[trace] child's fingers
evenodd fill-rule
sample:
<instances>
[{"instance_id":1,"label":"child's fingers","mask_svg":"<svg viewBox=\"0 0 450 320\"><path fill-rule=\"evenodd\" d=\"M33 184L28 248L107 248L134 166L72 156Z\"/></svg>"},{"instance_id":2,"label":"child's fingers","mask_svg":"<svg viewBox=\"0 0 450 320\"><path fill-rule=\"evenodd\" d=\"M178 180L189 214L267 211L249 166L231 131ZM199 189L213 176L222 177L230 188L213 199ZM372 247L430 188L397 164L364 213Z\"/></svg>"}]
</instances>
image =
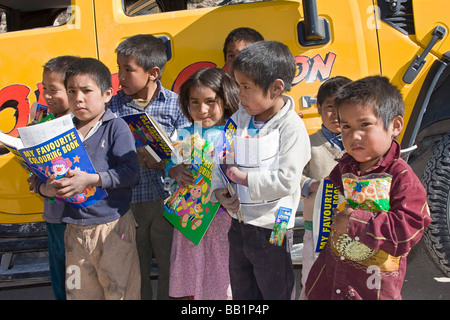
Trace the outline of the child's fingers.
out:
<instances>
[{"instance_id":1,"label":"child's fingers","mask_svg":"<svg viewBox=\"0 0 450 320\"><path fill-rule=\"evenodd\" d=\"M232 196L230 195L228 190L224 188L220 190L218 198L219 202L229 211L233 212L237 212L239 210L240 206L240 201L236 193Z\"/></svg>"}]
</instances>

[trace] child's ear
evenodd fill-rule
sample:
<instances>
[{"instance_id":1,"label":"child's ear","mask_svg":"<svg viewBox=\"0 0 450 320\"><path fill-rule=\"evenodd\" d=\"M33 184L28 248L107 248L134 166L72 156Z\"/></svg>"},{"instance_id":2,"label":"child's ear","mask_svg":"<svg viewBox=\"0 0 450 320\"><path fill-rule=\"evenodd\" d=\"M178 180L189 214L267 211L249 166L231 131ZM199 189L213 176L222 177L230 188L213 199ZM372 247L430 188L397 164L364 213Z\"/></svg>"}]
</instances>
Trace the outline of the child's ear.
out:
<instances>
[{"instance_id":1,"label":"child's ear","mask_svg":"<svg viewBox=\"0 0 450 320\"><path fill-rule=\"evenodd\" d=\"M281 94L284 92L284 81L281 79L276 79L272 84L270 88L269 89L272 98Z\"/></svg>"},{"instance_id":2,"label":"child's ear","mask_svg":"<svg viewBox=\"0 0 450 320\"><path fill-rule=\"evenodd\" d=\"M109 102L111 99L113 95L113 88L110 88L104 91L103 96L105 104Z\"/></svg>"},{"instance_id":3,"label":"child's ear","mask_svg":"<svg viewBox=\"0 0 450 320\"><path fill-rule=\"evenodd\" d=\"M156 67L152 67L148 72L150 79L150 80L154 81L158 79L159 79L161 71L160 68L155 66Z\"/></svg>"},{"instance_id":4,"label":"child's ear","mask_svg":"<svg viewBox=\"0 0 450 320\"><path fill-rule=\"evenodd\" d=\"M321 104L317 104L317 107L318 113L321 117L322 115L322 105Z\"/></svg>"},{"instance_id":5,"label":"child's ear","mask_svg":"<svg viewBox=\"0 0 450 320\"><path fill-rule=\"evenodd\" d=\"M399 136L403 129L404 121L402 116L398 116L394 118L391 123L392 125L392 132L393 138L395 138Z\"/></svg>"}]
</instances>

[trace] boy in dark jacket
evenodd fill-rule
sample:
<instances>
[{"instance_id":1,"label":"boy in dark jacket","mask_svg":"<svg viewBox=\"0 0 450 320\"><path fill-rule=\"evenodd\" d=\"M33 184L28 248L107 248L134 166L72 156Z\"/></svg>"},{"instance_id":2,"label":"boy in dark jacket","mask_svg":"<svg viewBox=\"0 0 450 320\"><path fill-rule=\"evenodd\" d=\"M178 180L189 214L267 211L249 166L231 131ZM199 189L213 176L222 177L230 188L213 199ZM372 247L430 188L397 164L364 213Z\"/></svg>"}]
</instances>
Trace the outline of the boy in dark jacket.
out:
<instances>
[{"instance_id":1,"label":"boy in dark jacket","mask_svg":"<svg viewBox=\"0 0 450 320\"><path fill-rule=\"evenodd\" d=\"M65 203L62 221L67 223L65 238L66 260L68 276L66 281L67 299L140 299L140 271L135 239L136 225L130 206L132 189L139 181L139 166L132 134L124 120L116 117L106 106L112 96L111 74L106 66L96 59L84 58L72 64L66 73L65 84L69 101L69 106L74 118L75 126L97 173L91 174L77 170L70 170L66 177L56 180L52 176L40 189L40 194L65 198L74 196L89 186L104 188L109 193L107 197L85 208L77 208Z\"/></svg>"}]
</instances>

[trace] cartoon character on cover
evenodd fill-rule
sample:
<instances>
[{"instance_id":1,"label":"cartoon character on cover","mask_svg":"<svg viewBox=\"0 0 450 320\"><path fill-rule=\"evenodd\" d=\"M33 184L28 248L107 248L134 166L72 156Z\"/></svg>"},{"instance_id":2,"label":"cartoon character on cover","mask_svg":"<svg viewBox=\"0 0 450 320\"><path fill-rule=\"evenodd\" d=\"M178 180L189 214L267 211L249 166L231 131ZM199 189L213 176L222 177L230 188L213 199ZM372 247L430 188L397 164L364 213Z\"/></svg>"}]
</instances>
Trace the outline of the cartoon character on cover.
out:
<instances>
[{"instance_id":1,"label":"cartoon character on cover","mask_svg":"<svg viewBox=\"0 0 450 320\"><path fill-rule=\"evenodd\" d=\"M57 176L56 180L57 179L58 179L65 176L65 175L70 169L72 165L71 159L67 158L58 157L50 161L52 165L49 173L48 166L46 169L46 176L50 176L52 174L50 173L55 173Z\"/></svg>"},{"instance_id":2,"label":"cartoon character on cover","mask_svg":"<svg viewBox=\"0 0 450 320\"><path fill-rule=\"evenodd\" d=\"M69 170L70 170L72 165L72 161L68 158L57 157L51 161L52 166L46 168L46 176L50 176L52 172L55 173L57 177L55 178L58 179L64 177ZM91 196L96 193L96 187L89 186L78 194L71 197L66 198L66 201L72 203L80 203L84 202Z\"/></svg>"},{"instance_id":3,"label":"cartoon character on cover","mask_svg":"<svg viewBox=\"0 0 450 320\"><path fill-rule=\"evenodd\" d=\"M209 191L208 184L204 180L202 176L199 176L196 181L195 185L187 192L181 200L181 211L178 207L177 213L181 218L181 226L186 227L188 219L192 221L191 229L194 230L200 226L202 222L203 215L203 208L202 204L209 202Z\"/></svg>"},{"instance_id":4,"label":"cartoon character on cover","mask_svg":"<svg viewBox=\"0 0 450 320\"><path fill-rule=\"evenodd\" d=\"M88 200L88 198L92 196L96 193L96 189L98 189L94 186L88 186L80 193L71 197L66 198L66 201L72 203L78 203L76 204L82 203Z\"/></svg>"}]
</instances>

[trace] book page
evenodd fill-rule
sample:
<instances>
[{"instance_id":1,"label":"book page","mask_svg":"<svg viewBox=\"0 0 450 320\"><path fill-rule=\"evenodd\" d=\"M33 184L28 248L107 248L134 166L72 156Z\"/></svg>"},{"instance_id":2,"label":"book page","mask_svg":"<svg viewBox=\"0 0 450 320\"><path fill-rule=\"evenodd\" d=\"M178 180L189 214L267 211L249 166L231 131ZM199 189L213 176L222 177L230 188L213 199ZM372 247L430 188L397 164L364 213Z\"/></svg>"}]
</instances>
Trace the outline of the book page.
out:
<instances>
[{"instance_id":1,"label":"book page","mask_svg":"<svg viewBox=\"0 0 450 320\"><path fill-rule=\"evenodd\" d=\"M24 146L23 145L20 139L8 135L2 132L0 132L0 142L9 147L11 147L15 149L20 149Z\"/></svg>"},{"instance_id":2,"label":"book page","mask_svg":"<svg viewBox=\"0 0 450 320\"><path fill-rule=\"evenodd\" d=\"M235 136L235 158L236 164L243 167L267 169L271 167L277 159L277 155L279 151L279 132L276 130L263 137L258 138L254 138Z\"/></svg>"},{"instance_id":3,"label":"book page","mask_svg":"<svg viewBox=\"0 0 450 320\"><path fill-rule=\"evenodd\" d=\"M273 171L278 169L279 137L279 133L277 129L267 135L259 138L252 138L236 136L234 137L235 149L235 161L241 171L247 172L256 171L261 173ZM268 201L258 200L253 200L251 197L249 188L243 185L237 185L236 189L242 205L248 205L265 203ZM278 199L274 199L269 201L275 201Z\"/></svg>"},{"instance_id":4,"label":"book page","mask_svg":"<svg viewBox=\"0 0 450 320\"><path fill-rule=\"evenodd\" d=\"M69 130L74 127L71 114L49 121L42 123L26 127L18 128L18 131L24 147L31 147L37 145L55 137Z\"/></svg>"}]
</instances>

